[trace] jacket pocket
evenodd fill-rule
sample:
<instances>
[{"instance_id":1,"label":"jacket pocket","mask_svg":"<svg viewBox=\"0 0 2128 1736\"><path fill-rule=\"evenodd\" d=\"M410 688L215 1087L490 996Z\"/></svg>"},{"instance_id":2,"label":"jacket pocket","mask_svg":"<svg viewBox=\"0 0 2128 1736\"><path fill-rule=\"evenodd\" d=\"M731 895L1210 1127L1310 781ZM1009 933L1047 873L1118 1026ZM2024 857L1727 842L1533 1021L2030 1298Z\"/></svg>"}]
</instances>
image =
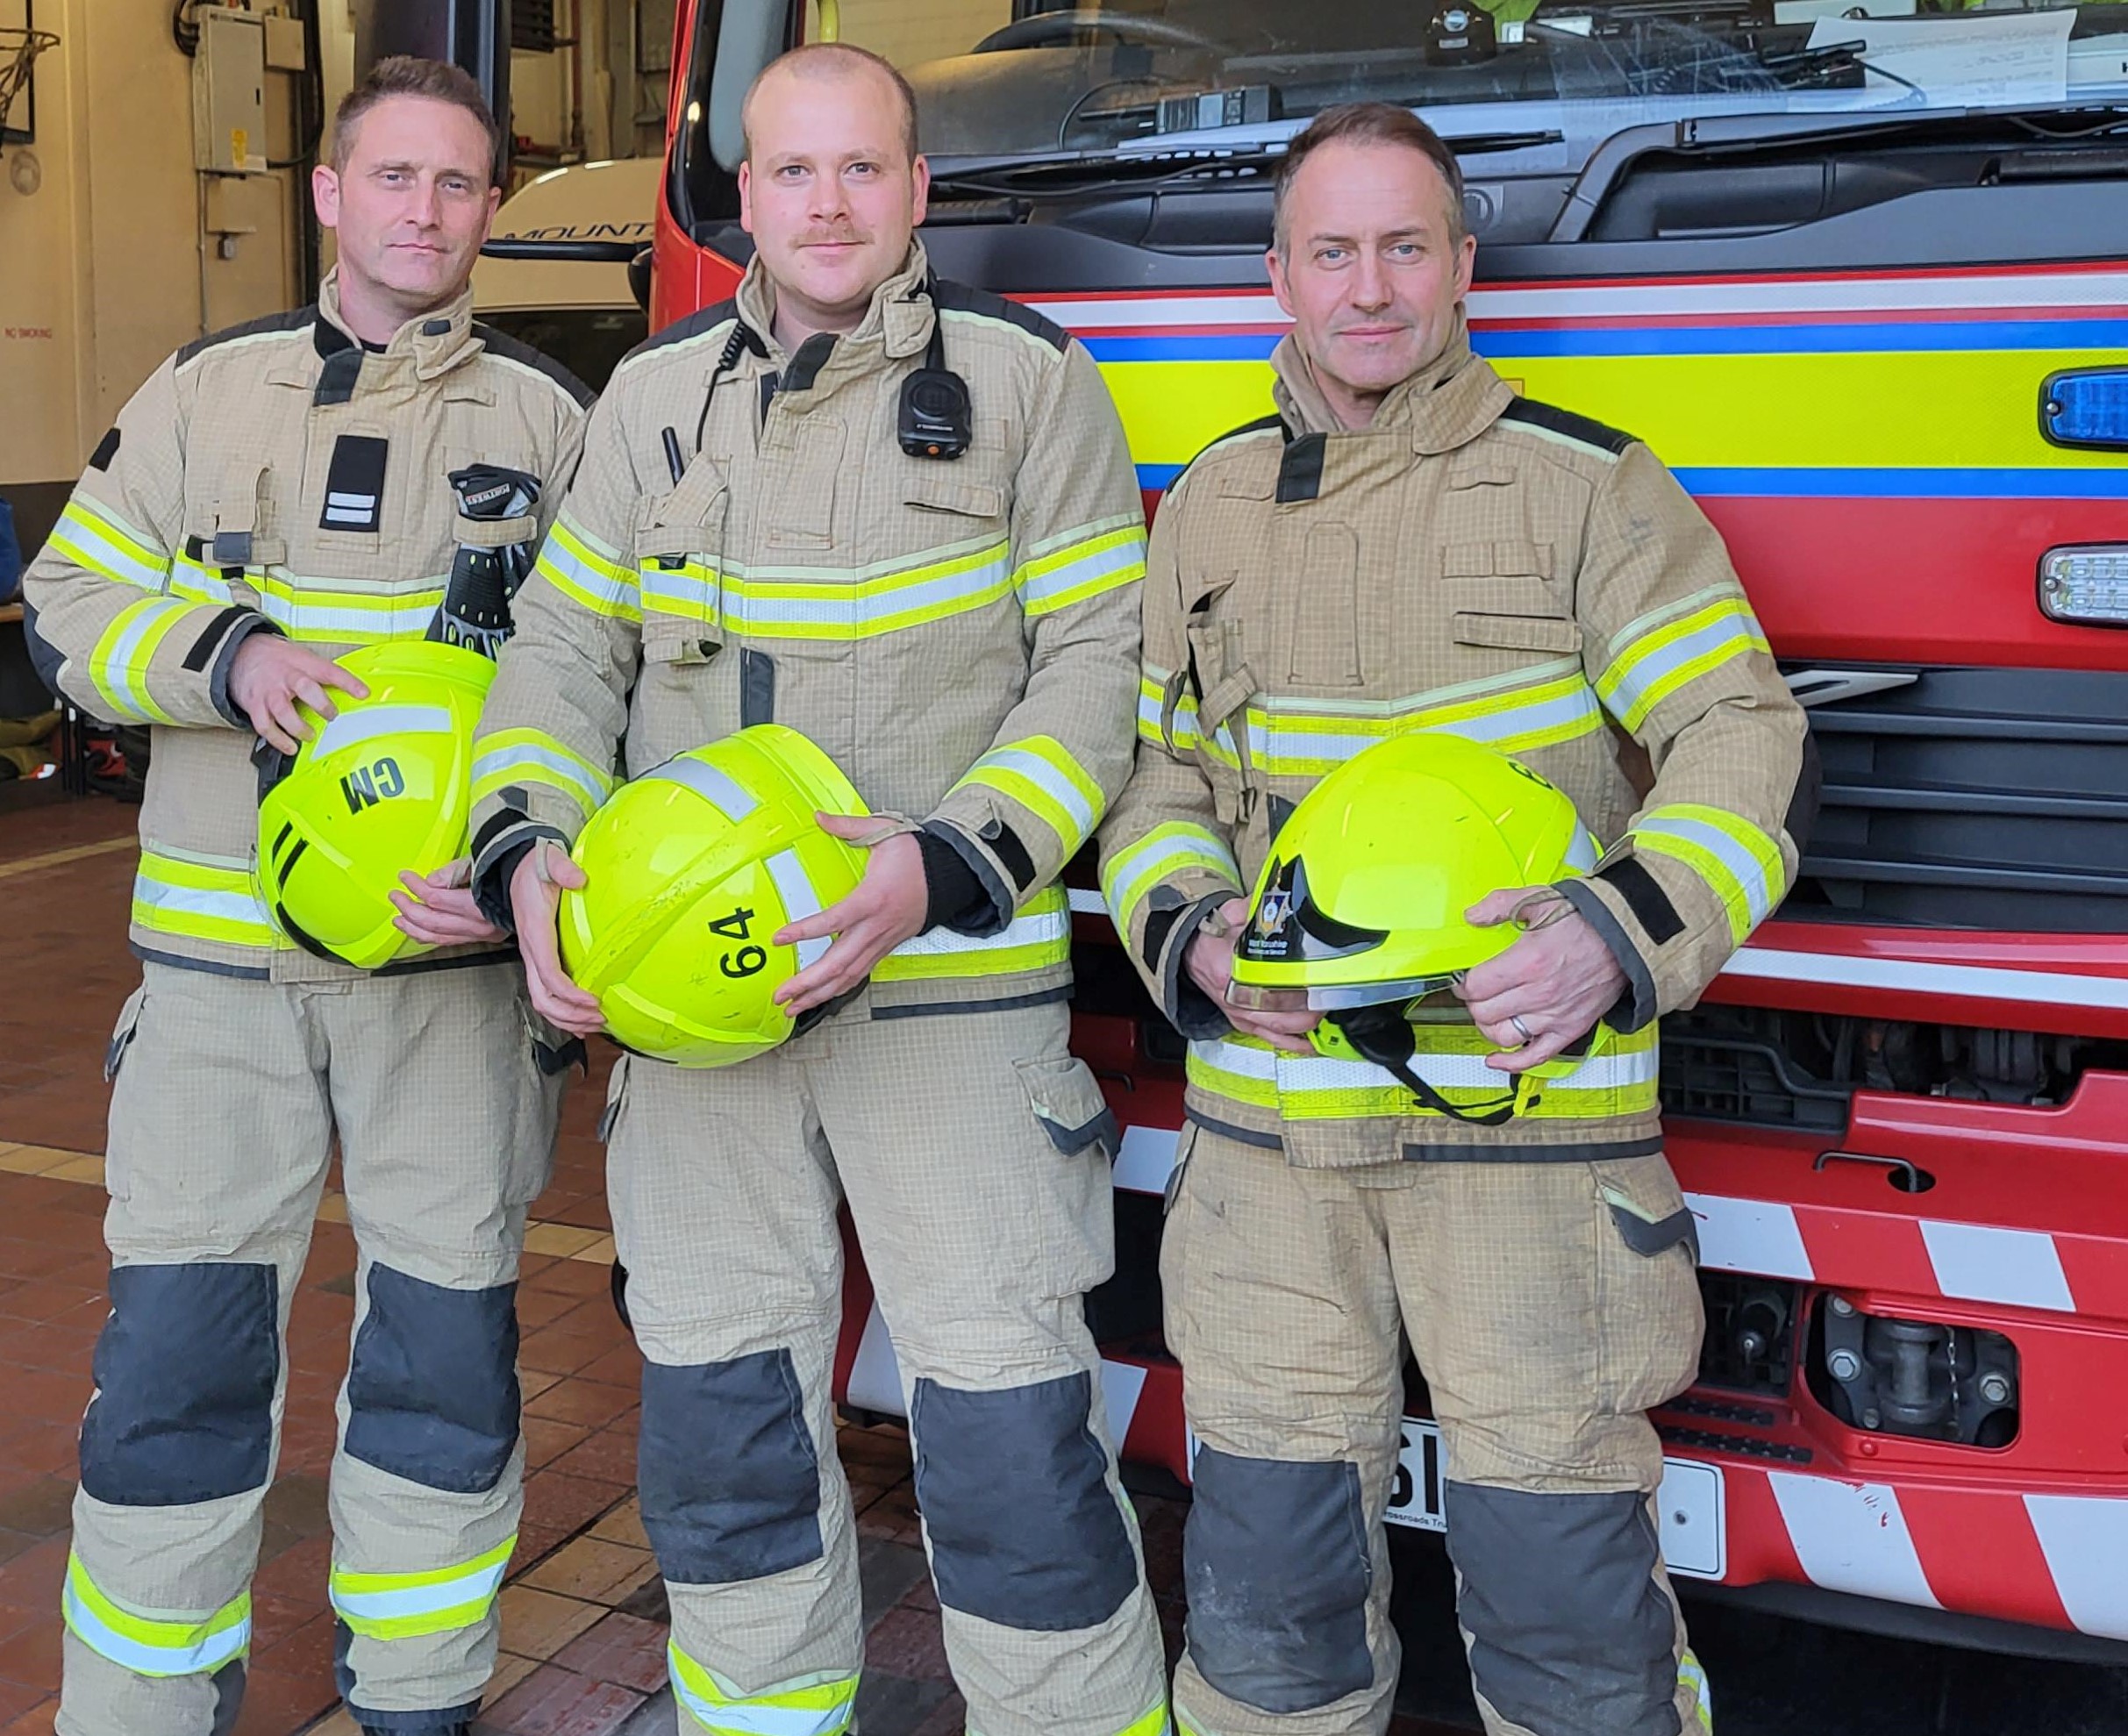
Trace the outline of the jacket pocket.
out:
<instances>
[{"instance_id":1,"label":"jacket pocket","mask_svg":"<svg viewBox=\"0 0 2128 1736\"><path fill-rule=\"evenodd\" d=\"M1074 1058L1015 1061L1015 1069L1027 1094L1032 1112L1051 1142L1060 1153L1070 1155L1096 1146L1112 1161L1121 1145L1120 1131L1115 1117L1086 1062Z\"/></svg>"},{"instance_id":2,"label":"jacket pocket","mask_svg":"<svg viewBox=\"0 0 2128 1736\"><path fill-rule=\"evenodd\" d=\"M1466 569L1483 566L1486 571L1445 571L1443 580L1444 598L1452 612L1452 634L1457 644L1496 649L1575 655L1582 648L1582 629L1548 576L1552 562L1551 547L1523 542L1499 541L1478 546L1461 546L1445 551L1444 566Z\"/></svg>"},{"instance_id":3,"label":"jacket pocket","mask_svg":"<svg viewBox=\"0 0 2128 1736\"><path fill-rule=\"evenodd\" d=\"M1577 623L1567 619L1544 617L1467 612L1457 612L1453 618L1453 636L1458 644L1474 647L1577 655L1582 648L1582 631Z\"/></svg>"}]
</instances>

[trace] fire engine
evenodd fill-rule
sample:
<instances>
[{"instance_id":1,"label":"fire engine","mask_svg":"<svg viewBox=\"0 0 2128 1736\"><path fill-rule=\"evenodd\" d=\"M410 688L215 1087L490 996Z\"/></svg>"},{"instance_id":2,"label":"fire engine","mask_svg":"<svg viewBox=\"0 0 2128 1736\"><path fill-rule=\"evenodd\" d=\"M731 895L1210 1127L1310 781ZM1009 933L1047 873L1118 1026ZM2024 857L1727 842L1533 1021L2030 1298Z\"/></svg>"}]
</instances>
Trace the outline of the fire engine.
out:
<instances>
[{"instance_id":1,"label":"fire engine","mask_svg":"<svg viewBox=\"0 0 2128 1736\"><path fill-rule=\"evenodd\" d=\"M1467 312L1475 344L1522 392L1633 432L1670 465L1721 531L1816 734L1826 782L1798 886L1694 1010L1664 1021L1661 1075L1671 1160L1698 1220L1708 1327L1697 1383L1656 1415L1669 1460L1660 1511L1671 1570L1770 1607L1853 1625L2067 1655L2111 1655L2128 1627L2128 7L1921 11L1912 0L1121 0L1097 5L681 0L651 282L653 330L729 294L751 248L738 222L739 96L767 58L804 38L840 37L888 52L916 87L934 182L925 240L940 273L1025 301L1073 331L1103 369L1126 425L1148 511L1196 450L1269 408L1267 357L1283 325L1261 263L1282 141L1326 104L1367 96L1410 105L1459 149L1480 253ZM1157 1245L1181 1109L1182 1046L1139 989L1086 873L1077 875L1075 1039L1125 1130L1115 1169L1118 1275L1089 1300L1125 1456L1189 1477L1179 1370L1160 1342ZM858 1411L900 1411L891 1348L853 1256L838 1391ZM1440 1454L1415 1370L1394 1519L1439 1529Z\"/></svg>"}]
</instances>

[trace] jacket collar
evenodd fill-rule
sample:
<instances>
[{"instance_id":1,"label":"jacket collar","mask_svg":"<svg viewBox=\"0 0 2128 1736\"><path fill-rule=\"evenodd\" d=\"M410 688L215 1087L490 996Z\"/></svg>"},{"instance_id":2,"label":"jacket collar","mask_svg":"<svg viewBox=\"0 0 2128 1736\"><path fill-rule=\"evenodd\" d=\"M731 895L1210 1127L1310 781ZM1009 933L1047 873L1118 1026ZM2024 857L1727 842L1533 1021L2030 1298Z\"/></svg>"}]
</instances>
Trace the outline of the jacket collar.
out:
<instances>
[{"instance_id":1,"label":"jacket collar","mask_svg":"<svg viewBox=\"0 0 2128 1736\"><path fill-rule=\"evenodd\" d=\"M1273 395L1282 418L1296 434L1403 434L1414 453L1433 454L1452 451L1467 443L1492 424L1512 400L1512 393L1486 361L1471 352L1464 312L1460 306L1447 342L1435 357L1389 391L1365 430L1346 430L1332 408L1291 332L1280 339L1270 360L1276 376Z\"/></svg>"},{"instance_id":2,"label":"jacket collar","mask_svg":"<svg viewBox=\"0 0 2128 1736\"><path fill-rule=\"evenodd\" d=\"M837 376L860 370L876 358L896 361L921 353L928 343L936 315L927 289L932 269L922 242L914 239L902 268L876 289L860 324L846 333L835 334L827 361L811 375L811 383L831 372ZM734 296L739 320L760 339L761 346L775 368L785 368L792 358L774 339L775 289L757 253L747 267Z\"/></svg>"},{"instance_id":3,"label":"jacket collar","mask_svg":"<svg viewBox=\"0 0 2128 1736\"><path fill-rule=\"evenodd\" d=\"M448 304L402 324L381 354L383 360L410 360L417 380L430 381L471 359L482 346L473 331L473 293L469 285ZM339 308L337 266L325 277L319 287L317 346L322 358L349 349L368 354L345 324Z\"/></svg>"}]
</instances>

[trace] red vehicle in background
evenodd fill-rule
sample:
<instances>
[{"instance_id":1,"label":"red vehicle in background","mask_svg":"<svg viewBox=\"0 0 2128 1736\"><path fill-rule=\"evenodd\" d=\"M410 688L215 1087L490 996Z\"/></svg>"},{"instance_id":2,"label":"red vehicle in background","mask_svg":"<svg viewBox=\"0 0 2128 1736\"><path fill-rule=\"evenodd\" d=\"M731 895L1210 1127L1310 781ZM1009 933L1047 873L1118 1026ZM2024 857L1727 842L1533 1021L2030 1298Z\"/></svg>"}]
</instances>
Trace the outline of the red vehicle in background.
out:
<instances>
[{"instance_id":1,"label":"red vehicle in background","mask_svg":"<svg viewBox=\"0 0 2128 1736\"><path fill-rule=\"evenodd\" d=\"M1708 1329L1698 1384L1657 1415L1671 1463L1661 1508L1671 1570L1791 1614L1970 1643L2118 1661L2128 1631L2128 6L1849 18L1825 0L1507 0L1501 5L1120 0L1113 5L833 4L681 0L652 292L653 330L729 294L750 249L737 221L738 101L756 69L810 31L887 52L918 89L934 182L925 239L941 273L1032 304L1081 337L1122 410L1148 506L1203 444L1268 409L1267 355L1283 325L1260 265L1281 141L1330 103L1378 96L1413 106L1460 149L1479 249L1473 341L1520 389L1646 438L1719 526L1813 726L1825 768L1825 806L1796 889L1696 1010L1664 1021L1661 1070L1672 1161L1699 1219ZM1189 1476L1178 1372L1159 1338L1160 1203L1181 1118L1182 1043L1140 993L1093 891L1077 889L1076 1040L1126 1130L1117 1175L1118 1276L1089 1302L1125 1456ZM853 1261L839 1382L853 1408L900 1410L890 1348ZM1438 1530L1439 1453L1416 1375L1394 1519Z\"/></svg>"}]
</instances>

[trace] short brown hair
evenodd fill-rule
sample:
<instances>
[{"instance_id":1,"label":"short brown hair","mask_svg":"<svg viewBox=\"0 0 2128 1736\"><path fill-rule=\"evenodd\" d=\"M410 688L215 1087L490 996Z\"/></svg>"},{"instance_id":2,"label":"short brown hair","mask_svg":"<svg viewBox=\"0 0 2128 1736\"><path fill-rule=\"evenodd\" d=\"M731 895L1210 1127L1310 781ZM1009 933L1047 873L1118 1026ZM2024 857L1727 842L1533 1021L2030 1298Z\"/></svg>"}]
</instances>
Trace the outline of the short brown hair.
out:
<instances>
[{"instance_id":1,"label":"short brown hair","mask_svg":"<svg viewBox=\"0 0 2128 1736\"><path fill-rule=\"evenodd\" d=\"M1460 242L1465 232L1464 186L1461 170L1453 151L1431 126L1407 110L1389 103L1373 101L1345 104L1325 110L1290 140L1275 180L1274 202L1275 243L1282 258L1288 244L1285 209L1291 185L1303 165L1315 151L1335 141L1405 146L1428 159L1441 175L1450 196L1450 241Z\"/></svg>"},{"instance_id":2,"label":"short brown hair","mask_svg":"<svg viewBox=\"0 0 2128 1736\"><path fill-rule=\"evenodd\" d=\"M333 119L329 161L336 169L345 167L359 123L370 110L389 97L412 96L444 103L463 109L479 121L489 140L489 184L499 184L503 133L477 82L463 69L451 63L403 54L379 60L341 100Z\"/></svg>"},{"instance_id":3,"label":"short brown hair","mask_svg":"<svg viewBox=\"0 0 2128 1736\"><path fill-rule=\"evenodd\" d=\"M919 153L917 98L912 87L900 71L882 56L855 45L822 42L803 45L776 58L762 69L747 90L741 110L742 133L747 156L751 156L751 137L746 123L756 93L768 75L782 68L810 76L870 68L882 75L897 93L903 111L904 146L911 164Z\"/></svg>"}]
</instances>

